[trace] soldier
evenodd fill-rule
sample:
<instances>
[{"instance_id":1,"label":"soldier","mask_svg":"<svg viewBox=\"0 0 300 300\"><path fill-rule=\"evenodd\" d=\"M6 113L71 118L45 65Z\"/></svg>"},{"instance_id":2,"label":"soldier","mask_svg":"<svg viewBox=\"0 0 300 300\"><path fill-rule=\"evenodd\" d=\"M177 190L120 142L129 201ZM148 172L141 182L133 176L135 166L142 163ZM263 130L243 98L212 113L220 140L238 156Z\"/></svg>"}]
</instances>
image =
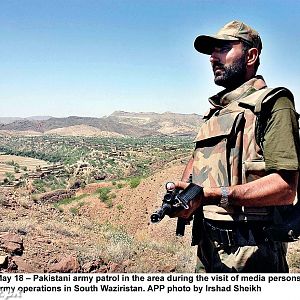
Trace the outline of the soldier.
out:
<instances>
[{"instance_id":1,"label":"soldier","mask_svg":"<svg viewBox=\"0 0 300 300\"><path fill-rule=\"evenodd\" d=\"M195 150L185 169L181 181L175 183L176 188L185 189L188 185L188 178L192 173L193 183L203 187L203 195L192 200L189 209L180 211L176 216L187 218L192 215L201 216L201 222L194 221L194 231L198 237L198 260L196 271L217 272L288 272L286 257L287 243L268 240L263 229L273 222L276 208L292 204L296 195L299 165L299 154L298 115L295 111L292 93L285 88L268 89L262 76L256 75L262 48L262 43L258 32L242 22L232 21L224 26L215 36L202 35L197 37L194 44L196 51L209 55L214 77L214 83L226 88L209 100L213 107L203 117L203 123L195 140Z\"/></svg>"}]
</instances>

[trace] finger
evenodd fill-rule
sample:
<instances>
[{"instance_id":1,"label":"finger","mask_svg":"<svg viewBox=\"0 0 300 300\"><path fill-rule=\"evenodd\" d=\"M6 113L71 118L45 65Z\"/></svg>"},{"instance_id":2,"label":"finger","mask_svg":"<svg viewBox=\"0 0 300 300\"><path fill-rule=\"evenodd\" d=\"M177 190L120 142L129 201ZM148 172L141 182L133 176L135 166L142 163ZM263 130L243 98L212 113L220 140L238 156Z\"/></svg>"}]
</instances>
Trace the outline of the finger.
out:
<instances>
[{"instance_id":1,"label":"finger","mask_svg":"<svg viewBox=\"0 0 300 300\"><path fill-rule=\"evenodd\" d=\"M175 184L176 188L183 189L187 188L189 184L189 183L181 181L179 181L175 182Z\"/></svg>"},{"instance_id":2,"label":"finger","mask_svg":"<svg viewBox=\"0 0 300 300\"><path fill-rule=\"evenodd\" d=\"M166 185L166 189L167 191L171 191L175 189L176 187L175 183L173 182L167 182Z\"/></svg>"}]
</instances>

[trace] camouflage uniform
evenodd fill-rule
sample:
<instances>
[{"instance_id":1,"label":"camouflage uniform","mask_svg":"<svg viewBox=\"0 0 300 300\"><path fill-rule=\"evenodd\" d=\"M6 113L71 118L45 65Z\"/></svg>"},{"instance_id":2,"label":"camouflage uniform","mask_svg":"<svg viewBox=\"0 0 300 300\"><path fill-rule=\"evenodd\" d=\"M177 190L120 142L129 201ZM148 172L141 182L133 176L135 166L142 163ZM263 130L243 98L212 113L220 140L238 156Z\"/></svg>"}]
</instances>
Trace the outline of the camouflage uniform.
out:
<instances>
[{"instance_id":1,"label":"camouflage uniform","mask_svg":"<svg viewBox=\"0 0 300 300\"><path fill-rule=\"evenodd\" d=\"M198 209L195 214L193 230L193 245L198 244L198 255L199 261L196 271L206 270L208 272L287 272L288 268L285 257L286 251L286 243L267 241L262 227L272 224L275 207L260 207L226 206L222 205L223 194L227 187L246 183L260 178L271 172L282 170L299 170L299 148L298 119L297 114L294 110L293 96L286 88L268 89L262 77L256 76L233 91L224 90L209 100L213 106L209 112L204 116L204 121L196 138L193 165L193 182L204 187L221 187L222 197L219 205L206 205ZM210 55L214 54L212 64L220 63L220 52L226 44L236 42L242 43L244 48L256 48L255 64L247 69L253 77L259 64L259 58L262 48L262 42L258 32L249 26L239 21L232 21L225 25L214 36L204 35L198 36L194 43L195 49L201 53ZM267 122L260 116L268 112ZM288 155L285 146L290 146ZM225 204L229 203L225 193Z\"/></svg>"},{"instance_id":2,"label":"camouflage uniform","mask_svg":"<svg viewBox=\"0 0 300 300\"><path fill-rule=\"evenodd\" d=\"M210 99L213 108L204 116L204 121L195 140L196 145L193 163L193 182L204 187L224 187L247 183L278 170L299 170L299 143L297 114L294 110L292 94L286 89L282 88L268 90L262 77L257 76L229 93L225 90ZM206 205L196 210L193 229L193 245L198 244L198 256L199 260L196 271L206 270L208 272L287 272L288 268L285 257L286 251L286 243L267 241L262 228L272 223L275 207L253 207ZM241 21L232 21L225 25L214 36L204 35L198 36L194 43L195 49L201 53L211 55L217 50L221 50L224 44L237 41L257 50L255 63L252 67L258 68L259 58L262 48L262 42L258 32ZM261 118L261 112L269 111L269 115L267 123ZM291 154L286 154L285 145L291 146L290 150ZM260 132L264 133L256 139ZM256 69L249 70L255 73ZM262 129L265 124L264 131L257 129ZM277 131L283 129L283 133ZM225 188L221 188L222 194Z\"/></svg>"},{"instance_id":3,"label":"camouflage uniform","mask_svg":"<svg viewBox=\"0 0 300 300\"><path fill-rule=\"evenodd\" d=\"M213 187L230 186L249 182L266 175L265 164L262 147L256 142L257 116L255 111L260 110L269 102L274 102L279 97L286 96L293 102L293 95L286 89L280 89L266 97L266 86L262 77L257 76L228 94L214 96L209 101L214 105L204 117L204 121L195 140L195 145L193 171L193 182L204 187ZM204 269L208 272L287 272L288 268L285 257L286 247L285 243L266 241L261 229L272 221L272 207L247 207L231 206L223 207L215 205L207 205L203 207L204 223L203 228L199 229L202 233L198 248L198 262L196 272ZM218 103L227 103L224 107Z\"/></svg>"}]
</instances>

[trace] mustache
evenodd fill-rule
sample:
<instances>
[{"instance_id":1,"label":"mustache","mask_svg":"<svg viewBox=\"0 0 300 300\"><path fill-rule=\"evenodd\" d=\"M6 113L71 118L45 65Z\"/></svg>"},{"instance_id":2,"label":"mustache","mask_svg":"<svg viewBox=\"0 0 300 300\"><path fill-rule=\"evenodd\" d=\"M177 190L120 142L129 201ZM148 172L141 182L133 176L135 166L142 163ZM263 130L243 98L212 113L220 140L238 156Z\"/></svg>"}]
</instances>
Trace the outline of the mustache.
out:
<instances>
[{"instance_id":1,"label":"mustache","mask_svg":"<svg viewBox=\"0 0 300 300\"><path fill-rule=\"evenodd\" d=\"M224 69L224 65L220 63L216 62L212 64L212 68L214 72L216 69Z\"/></svg>"}]
</instances>

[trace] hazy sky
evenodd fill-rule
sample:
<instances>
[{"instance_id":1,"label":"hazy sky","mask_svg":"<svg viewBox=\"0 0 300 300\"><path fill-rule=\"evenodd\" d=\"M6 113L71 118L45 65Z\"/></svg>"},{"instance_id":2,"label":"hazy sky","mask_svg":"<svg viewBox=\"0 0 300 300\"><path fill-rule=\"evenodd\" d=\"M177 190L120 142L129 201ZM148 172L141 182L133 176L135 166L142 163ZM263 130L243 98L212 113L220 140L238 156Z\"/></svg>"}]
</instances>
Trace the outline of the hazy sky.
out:
<instances>
[{"instance_id":1,"label":"hazy sky","mask_svg":"<svg viewBox=\"0 0 300 300\"><path fill-rule=\"evenodd\" d=\"M1 116L18 116L49 115L59 117L73 115L98 117L111 114L114 110L163 112L168 111L186 113L203 113L208 107L207 98L222 89L214 85L208 56L200 54L193 49L194 38L200 34L213 34L226 23L234 19L242 20L259 31L263 41L263 49L261 57L261 66L258 73L263 75L270 86L286 86L294 92L297 107L300 111L300 26L300 1L295 0L275 1L250 0L246 1L170 0L118 0L1 0L0 5L0 69L1 75L0 86Z\"/></svg>"}]
</instances>

